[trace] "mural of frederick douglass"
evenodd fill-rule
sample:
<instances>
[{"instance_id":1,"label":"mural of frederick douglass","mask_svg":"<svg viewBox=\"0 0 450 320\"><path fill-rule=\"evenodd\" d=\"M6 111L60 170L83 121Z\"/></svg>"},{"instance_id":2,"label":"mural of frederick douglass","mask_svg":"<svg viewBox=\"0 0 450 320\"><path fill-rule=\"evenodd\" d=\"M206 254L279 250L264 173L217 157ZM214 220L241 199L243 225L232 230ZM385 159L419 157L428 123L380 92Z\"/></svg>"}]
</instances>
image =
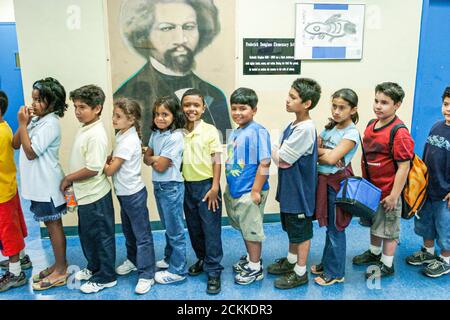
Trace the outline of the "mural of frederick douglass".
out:
<instances>
[{"instance_id":1,"label":"mural of frederick douglass","mask_svg":"<svg viewBox=\"0 0 450 320\"><path fill-rule=\"evenodd\" d=\"M212 0L126 0L122 3L120 18L122 33L128 44L147 60L146 64L118 88L114 94L114 98L127 97L135 99L141 103L143 110L143 119L142 138L143 144L147 145L149 137L151 133L150 128L153 120L151 111L156 97L174 95L180 99L182 95L187 89L194 88L201 90L205 96L207 108L203 116L204 121L213 125L222 133L223 139L226 139L226 130L231 128L231 124L226 99L222 91L211 84L199 78L192 70L195 65L195 56L212 42L220 30L217 7Z\"/></svg>"}]
</instances>

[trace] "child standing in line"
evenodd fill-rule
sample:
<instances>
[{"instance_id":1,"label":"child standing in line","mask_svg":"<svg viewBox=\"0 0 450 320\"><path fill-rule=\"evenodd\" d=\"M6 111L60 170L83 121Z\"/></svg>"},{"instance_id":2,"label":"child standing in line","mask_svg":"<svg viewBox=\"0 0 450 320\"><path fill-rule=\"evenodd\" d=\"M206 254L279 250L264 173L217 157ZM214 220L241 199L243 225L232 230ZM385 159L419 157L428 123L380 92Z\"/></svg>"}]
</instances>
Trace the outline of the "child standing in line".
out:
<instances>
[{"instance_id":1,"label":"child standing in line","mask_svg":"<svg viewBox=\"0 0 450 320\"><path fill-rule=\"evenodd\" d=\"M125 275L138 269L139 279L134 291L138 294L146 294L154 283L155 265L155 256L153 239L147 205L147 190L141 176L142 148L141 149L140 130L141 108L137 101L122 98L114 102L113 118L112 118L114 129L118 130L116 137L116 145L112 157L105 166L104 171L107 176L112 176L115 190L121 207L122 228L126 240L127 258L121 265L116 268L116 274Z\"/></svg>"},{"instance_id":2,"label":"child standing in line","mask_svg":"<svg viewBox=\"0 0 450 320\"><path fill-rule=\"evenodd\" d=\"M426 275L430 277L438 277L450 273L450 87L446 87L442 97L442 113L445 119L435 123L430 132L427 139L424 150L423 158L429 170L429 181L427 193L427 199L420 213L420 219L415 218L415 233L423 238L423 246L421 250L406 258L407 263L414 265L418 265L429 264L421 271ZM435 239L441 250L439 257L435 253Z\"/></svg>"},{"instance_id":3,"label":"child standing in line","mask_svg":"<svg viewBox=\"0 0 450 320\"><path fill-rule=\"evenodd\" d=\"M288 289L300 286L308 283L308 273L305 269L313 235L312 218L315 208L315 198L317 182L317 160L318 156L317 143L317 135L314 123L310 116L310 110L316 106L321 96L321 88L315 80L304 78L299 78L293 82L286 103L286 110L290 113L295 113L297 119L286 127L280 140L280 146L274 145L272 152L272 157L279 168L278 173L278 185L276 199L280 204L280 216L283 230L287 232L289 243L289 250L286 258L281 258L268 267L268 272L279 276L274 283L275 287L281 289Z\"/></svg>"},{"instance_id":4,"label":"child standing in line","mask_svg":"<svg viewBox=\"0 0 450 320\"><path fill-rule=\"evenodd\" d=\"M237 284L246 285L258 280L262 280L264 276L261 256L262 248L262 242L265 238L263 226L264 208L267 198L269 188L268 179L270 163L270 137L268 132L264 127L257 123L253 119L257 111L258 98L254 90L247 88L238 88L232 94L230 98L232 119L239 127L233 130L228 139L227 148L228 157L226 161L226 176L228 185L224 195L224 199L230 223L233 227L241 232L247 251L247 255L242 256L238 262L233 265L233 269L237 274L234 279Z\"/></svg>"},{"instance_id":5,"label":"child standing in line","mask_svg":"<svg viewBox=\"0 0 450 320\"><path fill-rule=\"evenodd\" d=\"M182 130L185 123L185 117L181 110L178 101L169 97L163 97L156 100L153 107L153 119L152 132L144 158L144 163L153 167L152 177L156 202L161 221L166 230L166 245L163 259L156 263L157 267L165 270L156 272L155 281L162 284L167 284L185 280L187 271L186 248L186 241L183 220L184 180L180 170L181 166L183 149L183 135Z\"/></svg>"},{"instance_id":6,"label":"child standing in line","mask_svg":"<svg viewBox=\"0 0 450 320\"><path fill-rule=\"evenodd\" d=\"M346 252L346 238L345 229L351 221L351 215L334 206L336 195L340 188L340 182L347 177L352 175L351 161L358 147L359 141L359 133L355 125L359 119L357 111L358 97L352 89L342 89L335 92L332 96L332 118L320 135L318 152L319 158L318 173L319 173L316 197L316 207L315 214L320 226L327 226L326 240L321 263L311 266L311 273L319 276L315 278L315 282L321 286L325 286L344 281Z\"/></svg>"},{"instance_id":7,"label":"child standing in line","mask_svg":"<svg viewBox=\"0 0 450 320\"><path fill-rule=\"evenodd\" d=\"M400 234L400 223L402 207L402 202L400 198L401 193L406 183L411 161L414 155L414 142L408 130L400 128L394 138L392 151L389 143L391 130L395 125L404 123L396 116L396 112L401 105L405 94L402 88L396 83L386 82L376 85L373 109L377 119L369 123L364 133L363 145L366 155L369 174L372 183L382 190L381 202L375 215L372 220L369 250L353 258L353 265L372 265L377 267L369 270L379 270L379 277L391 276L395 272L393 262ZM365 169L364 159L360 160L364 179L368 177ZM365 277L369 278L373 276L373 272L366 272Z\"/></svg>"},{"instance_id":8,"label":"child standing in line","mask_svg":"<svg viewBox=\"0 0 450 320\"><path fill-rule=\"evenodd\" d=\"M63 193L59 190L59 185L64 176L59 160L59 151L61 139L61 131L59 121L67 109L65 88L55 79L49 78L36 81L33 85L32 96L33 101L31 110L23 106L18 113L19 127L14 137L13 144L14 148L20 148L20 165L22 197L31 201L30 211L34 213L34 220L44 222L48 230L56 263L40 272L33 277L33 290L44 290L54 287L65 285L67 277L66 242L62 221L62 215L66 213L66 203Z\"/></svg>"},{"instance_id":9,"label":"child standing in line","mask_svg":"<svg viewBox=\"0 0 450 320\"><path fill-rule=\"evenodd\" d=\"M6 94L0 90L0 249L3 255L9 258L6 263L1 263L8 269L0 278L0 292L6 291L12 288L19 287L27 284L27 278L25 274L22 270L21 255L25 247L25 242L24 240L27 236L27 230L23 213L21 208L19 195L17 191L16 168L14 161L14 150L12 146L13 134L11 129L8 124L3 118L6 112L8 105L8 99ZM29 266L31 268L31 263L28 258Z\"/></svg>"},{"instance_id":10,"label":"child standing in line","mask_svg":"<svg viewBox=\"0 0 450 320\"><path fill-rule=\"evenodd\" d=\"M62 192L72 184L78 204L79 236L83 252L87 260L87 267L74 274L76 280L89 280L79 288L84 293L95 293L107 288L117 285L115 269L115 235L114 212L112 200L111 186L103 171L108 155L108 140L106 132L100 117L105 99L105 95L102 89L95 85L87 85L70 92L70 98L73 102L77 119L82 125L76 134L70 158L70 174L66 175L59 186Z\"/></svg>"},{"instance_id":11,"label":"child standing in line","mask_svg":"<svg viewBox=\"0 0 450 320\"><path fill-rule=\"evenodd\" d=\"M191 243L198 259L196 263L189 268L189 275L194 276L199 274L204 270L208 276L207 288L206 292L210 294L218 294L221 289L221 282L220 278L222 267L221 262L223 255L221 236L221 226L222 206L220 186L221 162L222 145L217 129L213 126L204 122L202 116L206 108L203 94L197 89L189 89L182 97L181 104L187 120L186 127L188 132L184 139L185 146L183 154L183 165L182 170L185 181L185 187L184 210Z\"/></svg>"}]
</instances>

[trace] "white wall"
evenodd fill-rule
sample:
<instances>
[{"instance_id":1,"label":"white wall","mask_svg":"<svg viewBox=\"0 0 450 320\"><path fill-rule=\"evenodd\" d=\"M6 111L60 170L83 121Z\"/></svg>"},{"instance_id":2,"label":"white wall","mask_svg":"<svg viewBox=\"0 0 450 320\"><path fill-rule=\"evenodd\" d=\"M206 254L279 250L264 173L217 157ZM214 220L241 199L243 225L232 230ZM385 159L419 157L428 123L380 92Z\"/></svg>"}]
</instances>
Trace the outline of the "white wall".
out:
<instances>
[{"instance_id":1,"label":"white wall","mask_svg":"<svg viewBox=\"0 0 450 320\"><path fill-rule=\"evenodd\" d=\"M0 0L0 22L13 22L15 21L14 12L14 7L13 0Z\"/></svg>"}]
</instances>

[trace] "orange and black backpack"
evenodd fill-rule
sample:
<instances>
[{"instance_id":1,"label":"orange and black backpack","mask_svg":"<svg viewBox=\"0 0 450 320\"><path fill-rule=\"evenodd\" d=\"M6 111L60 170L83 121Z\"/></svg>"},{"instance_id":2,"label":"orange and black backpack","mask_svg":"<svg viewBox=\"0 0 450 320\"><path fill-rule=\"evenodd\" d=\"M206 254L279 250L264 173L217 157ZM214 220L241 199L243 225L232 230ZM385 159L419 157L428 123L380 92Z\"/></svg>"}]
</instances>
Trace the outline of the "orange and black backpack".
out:
<instances>
[{"instance_id":1,"label":"orange and black backpack","mask_svg":"<svg viewBox=\"0 0 450 320\"><path fill-rule=\"evenodd\" d=\"M420 211L426 200L429 173L426 165L420 157L416 154L414 154L408 175L407 181L401 195L402 203L402 218L409 219L416 215ZM389 143L392 159L393 157L393 144L395 135L399 128L408 128L403 124L397 124L391 130ZM395 160L394 163L397 169L397 167Z\"/></svg>"}]
</instances>

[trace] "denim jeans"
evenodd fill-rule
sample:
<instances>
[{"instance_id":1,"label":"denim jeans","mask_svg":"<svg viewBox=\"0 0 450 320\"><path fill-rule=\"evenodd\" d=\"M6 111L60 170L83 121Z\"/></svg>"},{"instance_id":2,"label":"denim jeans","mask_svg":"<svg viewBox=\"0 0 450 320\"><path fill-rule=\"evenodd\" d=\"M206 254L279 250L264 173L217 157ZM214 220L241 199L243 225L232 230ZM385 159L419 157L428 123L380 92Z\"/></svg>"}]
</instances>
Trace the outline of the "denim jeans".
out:
<instances>
[{"instance_id":1,"label":"denim jeans","mask_svg":"<svg viewBox=\"0 0 450 320\"><path fill-rule=\"evenodd\" d=\"M92 203L85 205L79 205L78 210L79 225L78 228L80 241L83 252L88 262L87 268L94 273L90 281L103 284L111 282L116 280L115 265L115 230L114 211L112 199L111 191L102 198Z\"/></svg>"},{"instance_id":2,"label":"denim jeans","mask_svg":"<svg viewBox=\"0 0 450 320\"><path fill-rule=\"evenodd\" d=\"M184 183L172 181L166 182L161 182L153 181L154 193L159 214L162 223L166 231L165 235L166 239L166 244L164 258L169 265L168 271L174 274L183 275L187 274L186 240L183 221L183 217Z\"/></svg>"},{"instance_id":3,"label":"denim jeans","mask_svg":"<svg viewBox=\"0 0 450 320\"><path fill-rule=\"evenodd\" d=\"M153 279L155 272L155 255L153 237L151 230L147 205L147 190L145 187L140 191L130 196L117 196L121 207L122 228L126 240L127 258L138 268L139 279Z\"/></svg>"},{"instance_id":4,"label":"denim jeans","mask_svg":"<svg viewBox=\"0 0 450 320\"><path fill-rule=\"evenodd\" d=\"M326 240L322 260L324 269L324 273L333 278L344 277L345 273L346 247L346 238L345 229L341 231L336 230L336 214L335 205L336 193L333 188L328 186L328 224L326 234Z\"/></svg>"},{"instance_id":5,"label":"denim jeans","mask_svg":"<svg viewBox=\"0 0 450 320\"><path fill-rule=\"evenodd\" d=\"M184 210L191 243L198 259L204 260L204 264L203 269L209 276L216 277L220 276L223 267L220 263L223 257L222 243L221 238L221 224L222 208L221 193L220 188L218 193L219 199L219 208L214 212L208 209L208 201L203 202L202 200L206 194L212 187L212 179L195 182L185 182Z\"/></svg>"}]
</instances>

